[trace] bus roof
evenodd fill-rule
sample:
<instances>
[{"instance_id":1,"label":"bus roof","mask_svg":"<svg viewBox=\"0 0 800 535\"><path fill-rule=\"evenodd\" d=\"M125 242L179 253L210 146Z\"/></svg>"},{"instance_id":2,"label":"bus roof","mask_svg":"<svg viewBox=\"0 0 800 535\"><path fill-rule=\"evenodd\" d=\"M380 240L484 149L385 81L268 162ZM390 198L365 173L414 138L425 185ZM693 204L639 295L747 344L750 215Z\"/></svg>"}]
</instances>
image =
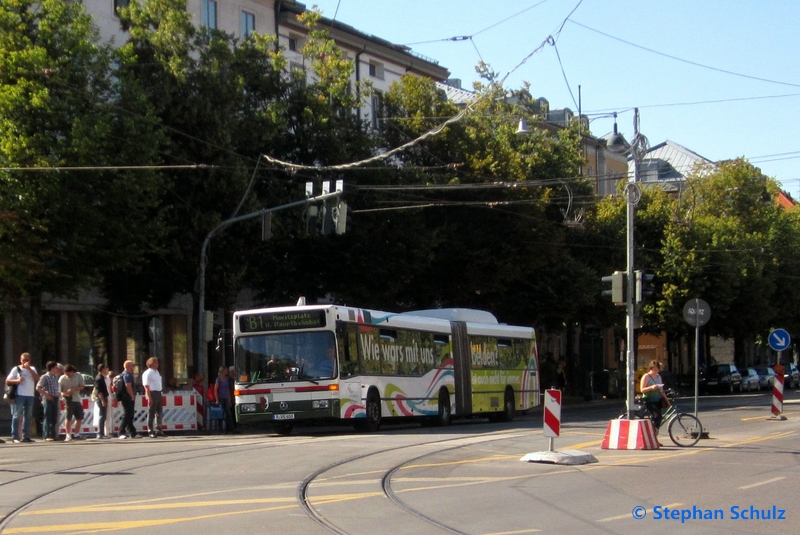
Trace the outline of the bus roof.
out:
<instances>
[{"instance_id":1,"label":"bus roof","mask_svg":"<svg viewBox=\"0 0 800 535\"><path fill-rule=\"evenodd\" d=\"M383 311L328 304L319 304L264 308L235 312L235 317L241 314L279 313L322 310L333 319L354 322L361 322L378 327L390 328L407 328L440 333L450 333L452 320L465 323L469 333L474 335L534 338L534 329L530 327L514 326L499 323L494 315L486 311L462 308L421 310L402 313L392 313Z\"/></svg>"},{"instance_id":2,"label":"bus roof","mask_svg":"<svg viewBox=\"0 0 800 535\"><path fill-rule=\"evenodd\" d=\"M464 308L443 308L441 309L432 309L404 312L403 315L409 315L443 319L451 321L459 321L480 323L489 324L498 324L497 318L490 312L481 310Z\"/></svg>"}]
</instances>

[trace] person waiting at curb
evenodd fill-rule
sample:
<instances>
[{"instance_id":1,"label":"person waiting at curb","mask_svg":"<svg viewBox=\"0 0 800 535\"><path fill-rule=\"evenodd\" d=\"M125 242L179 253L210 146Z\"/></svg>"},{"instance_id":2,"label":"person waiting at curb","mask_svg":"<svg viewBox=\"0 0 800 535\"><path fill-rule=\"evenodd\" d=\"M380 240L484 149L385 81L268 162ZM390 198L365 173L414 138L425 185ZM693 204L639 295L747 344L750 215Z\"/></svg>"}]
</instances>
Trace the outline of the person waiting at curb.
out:
<instances>
[{"instance_id":1,"label":"person waiting at curb","mask_svg":"<svg viewBox=\"0 0 800 535\"><path fill-rule=\"evenodd\" d=\"M61 396L64 398L66 407L66 417L65 421L66 441L77 440L83 440L80 430L84 415L81 394L85 385L82 374L78 373L76 368L73 365L69 364L65 366L65 374L59 378L59 383L61 391ZM74 418L76 424L72 428L71 423Z\"/></svg>"},{"instance_id":2,"label":"person waiting at curb","mask_svg":"<svg viewBox=\"0 0 800 535\"><path fill-rule=\"evenodd\" d=\"M124 414L120 428L119 435L119 439L138 438L137 432L133 423L135 414L135 379L134 375L135 365L133 361L127 360L124 363L124 370L121 375L124 383L124 387L119 395L119 400L123 407Z\"/></svg>"},{"instance_id":3,"label":"person waiting at curb","mask_svg":"<svg viewBox=\"0 0 800 535\"><path fill-rule=\"evenodd\" d=\"M20 364L12 369L6 379L6 385L17 385L16 395L11 403L12 415L12 438L14 443L23 442L27 443L34 442L30 437L30 429L32 417L35 387L40 378L38 372L31 364L31 355L26 352L20 355Z\"/></svg>"},{"instance_id":4,"label":"person waiting at curb","mask_svg":"<svg viewBox=\"0 0 800 535\"><path fill-rule=\"evenodd\" d=\"M108 377L111 371L105 363L98 364L98 374L96 375L93 393L93 398L96 408L97 420L96 424L97 432L97 438L102 440L110 438L106 428L106 422L110 405L110 400L109 383Z\"/></svg>"},{"instance_id":5,"label":"person waiting at curb","mask_svg":"<svg viewBox=\"0 0 800 535\"><path fill-rule=\"evenodd\" d=\"M54 441L57 435L58 411L61 391L59 381L60 374L57 361L49 361L46 365L47 372L41 376L36 388L40 395L42 400L43 410L44 415L42 429L42 435L45 440L49 442Z\"/></svg>"},{"instance_id":6,"label":"person waiting at curb","mask_svg":"<svg viewBox=\"0 0 800 535\"><path fill-rule=\"evenodd\" d=\"M148 403L148 423L149 437L153 438L166 436L163 432L162 393L162 379L159 370L159 358L152 357L147 360L146 364L148 368L142 375L142 381Z\"/></svg>"}]
</instances>

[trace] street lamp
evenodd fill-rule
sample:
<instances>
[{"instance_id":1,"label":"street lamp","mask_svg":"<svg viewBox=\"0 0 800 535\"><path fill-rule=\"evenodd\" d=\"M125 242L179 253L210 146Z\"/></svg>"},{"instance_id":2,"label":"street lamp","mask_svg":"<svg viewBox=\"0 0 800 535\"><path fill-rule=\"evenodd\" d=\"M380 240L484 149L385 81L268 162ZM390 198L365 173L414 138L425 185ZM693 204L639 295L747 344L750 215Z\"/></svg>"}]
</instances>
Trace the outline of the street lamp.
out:
<instances>
[{"instance_id":1,"label":"street lamp","mask_svg":"<svg viewBox=\"0 0 800 535\"><path fill-rule=\"evenodd\" d=\"M635 356L634 352L635 336L635 310L634 239L635 207L641 196L639 185L639 167L648 149L647 139L639 133L639 112L637 107L634 111L634 136L629 146L616 131L616 121L614 135L609 139L607 147L610 151L620 153L629 152L633 163L633 172L628 174L628 181L625 188L625 196L627 204L627 222L626 226L627 244L626 294L625 298L626 308L626 360L627 400L627 419L633 419L634 396L635 390Z\"/></svg>"}]
</instances>

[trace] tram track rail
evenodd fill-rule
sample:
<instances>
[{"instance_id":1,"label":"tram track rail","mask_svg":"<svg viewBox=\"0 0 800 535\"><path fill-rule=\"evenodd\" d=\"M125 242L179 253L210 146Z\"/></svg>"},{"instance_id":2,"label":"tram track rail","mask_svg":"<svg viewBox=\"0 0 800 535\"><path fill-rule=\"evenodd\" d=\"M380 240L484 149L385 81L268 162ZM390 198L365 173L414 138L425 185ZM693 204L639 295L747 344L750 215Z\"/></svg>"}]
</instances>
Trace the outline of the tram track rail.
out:
<instances>
[{"instance_id":1,"label":"tram track rail","mask_svg":"<svg viewBox=\"0 0 800 535\"><path fill-rule=\"evenodd\" d=\"M116 461L93 462L67 468L50 471L42 471L22 477L0 482L0 490L7 488L17 483L50 476L54 474L73 474L79 476L84 472L85 476L69 483L52 488L35 495L19 505L0 518L0 533L20 514L43 499L58 493L94 480L144 468L149 468L168 465L172 463L183 462L196 458L201 454L206 458L226 455L231 449L236 448L241 452L242 444L221 445L217 443L198 447L196 441L186 441L196 446L166 453L160 453L160 457L169 456L178 458L164 459L154 459L151 452L143 452L142 454ZM269 441L261 441L255 444L245 446L246 449L258 450L266 447L278 447L286 445L274 439ZM119 469L107 470L110 463L123 465ZM87 471L99 467L106 468L103 472L92 473Z\"/></svg>"},{"instance_id":2,"label":"tram track rail","mask_svg":"<svg viewBox=\"0 0 800 535\"><path fill-rule=\"evenodd\" d=\"M415 444L412 448L430 447L439 444L446 444L458 441L465 443L425 453L409 459L405 459L383 470L380 480L380 487L384 496L390 500L392 504L410 516L433 526L444 532L456 535L468 535L467 533L436 519L413 507L399 497L392 487L392 479L395 474L406 466L431 456L461 449L480 443L510 439L509 433L493 434L469 438L459 437L422 442ZM309 517L327 530L338 535L353 535L327 517L313 505L313 499L309 495L309 491L312 485L324 475L347 464L352 464L368 458L396 451L409 449L408 445L384 449L350 457L327 465L311 473L302 481L297 490L297 497L302 508ZM519 436L528 435L529 431L518 433Z\"/></svg>"},{"instance_id":3,"label":"tram track rail","mask_svg":"<svg viewBox=\"0 0 800 535\"><path fill-rule=\"evenodd\" d=\"M81 486L96 480L128 474L143 469L151 469L201 459L205 462L214 458L224 457L234 451L258 457L267 449L287 447L287 442L305 443L319 440L318 436L292 438L272 436L252 438L231 442L186 440L174 450L157 452L149 447L132 449L122 446L119 450L126 457L98 459L96 455L91 461L63 467L25 467L25 475L0 482L0 491L9 496L21 489L30 488L32 482L43 487L41 491L31 490L30 496L20 496L18 503L6 502L10 507L0 518L0 532L12 527L19 516L49 498L75 490L79 493ZM460 535L467 534L405 503L392 487L392 479L398 471L429 456L468 447L476 444L529 435L531 430L506 432L489 432L478 435L466 435L429 440L383 448L335 461L313 471L304 477L299 473L294 481L296 503L306 516L329 532L341 535L352 535L359 530L349 530L337 524L336 516L326 517L308 493L314 485L335 469L349 465L354 466L362 460L405 450L431 449L421 455L397 457L385 468L378 466L375 481L377 490L390 501L383 506L396 507L404 515L408 515L436 528L439 532ZM72 454L88 456L97 445L86 443L70 449ZM51 478L55 475L75 476L70 482L60 482ZM156 445L156 441L141 441L141 446ZM332 435L335 440L349 438ZM8 467L0 465L0 471ZM19 470L5 470L11 473ZM46 448L50 446L34 446Z\"/></svg>"}]
</instances>

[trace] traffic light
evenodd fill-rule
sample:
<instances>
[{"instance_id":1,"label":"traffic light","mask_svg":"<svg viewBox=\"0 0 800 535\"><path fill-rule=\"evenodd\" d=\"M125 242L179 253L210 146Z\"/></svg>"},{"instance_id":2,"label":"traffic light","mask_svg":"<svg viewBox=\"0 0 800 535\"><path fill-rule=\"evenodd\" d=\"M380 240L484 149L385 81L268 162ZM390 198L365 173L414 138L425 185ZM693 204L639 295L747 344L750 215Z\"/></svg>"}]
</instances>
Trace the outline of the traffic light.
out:
<instances>
[{"instance_id":1,"label":"traffic light","mask_svg":"<svg viewBox=\"0 0 800 535\"><path fill-rule=\"evenodd\" d=\"M655 275L638 270L635 273L635 300L637 304L652 299L655 293L653 286Z\"/></svg>"},{"instance_id":2,"label":"traffic light","mask_svg":"<svg viewBox=\"0 0 800 535\"><path fill-rule=\"evenodd\" d=\"M625 305L625 272L615 271L612 275L603 277L602 278L603 283L612 285L610 290L603 290L602 295L605 297L610 297L613 303L619 305Z\"/></svg>"},{"instance_id":3,"label":"traffic light","mask_svg":"<svg viewBox=\"0 0 800 535\"><path fill-rule=\"evenodd\" d=\"M347 211L347 203L338 197L327 200L322 209L322 234L329 234L334 233L338 235L344 234L346 229Z\"/></svg>"}]
</instances>

